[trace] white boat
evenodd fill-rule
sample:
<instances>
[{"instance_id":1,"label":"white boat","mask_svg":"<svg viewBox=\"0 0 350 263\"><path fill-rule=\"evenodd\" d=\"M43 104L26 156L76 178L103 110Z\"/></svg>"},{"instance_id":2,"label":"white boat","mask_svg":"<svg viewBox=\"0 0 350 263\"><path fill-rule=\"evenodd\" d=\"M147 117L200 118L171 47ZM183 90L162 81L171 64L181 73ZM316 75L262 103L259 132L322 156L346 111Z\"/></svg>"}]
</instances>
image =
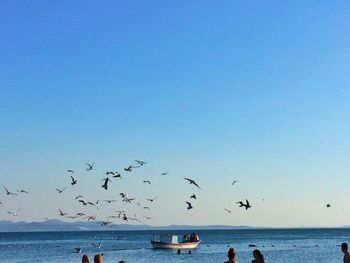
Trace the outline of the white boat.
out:
<instances>
[{"instance_id":1,"label":"white boat","mask_svg":"<svg viewBox=\"0 0 350 263\"><path fill-rule=\"evenodd\" d=\"M199 235L193 234L191 236L187 235L184 236L183 240L179 242L178 240L178 236L176 235L161 235L159 239L160 240L156 240L154 237L152 241L151 239L151 244L153 248L160 249L193 249L197 248L201 241L198 236Z\"/></svg>"}]
</instances>

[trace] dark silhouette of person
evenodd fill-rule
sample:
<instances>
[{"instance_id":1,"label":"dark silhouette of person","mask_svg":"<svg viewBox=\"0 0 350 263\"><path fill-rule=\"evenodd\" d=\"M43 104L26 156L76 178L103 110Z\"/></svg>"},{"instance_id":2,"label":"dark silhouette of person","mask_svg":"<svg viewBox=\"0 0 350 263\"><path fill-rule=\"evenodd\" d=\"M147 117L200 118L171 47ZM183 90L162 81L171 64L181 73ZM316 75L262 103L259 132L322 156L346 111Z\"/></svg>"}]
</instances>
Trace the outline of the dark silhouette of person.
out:
<instances>
[{"instance_id":1,"label":"dark silhouette of person","mask_svg":"<svg viewBox=\"0 0 350 263\"><path fill-rule=\"evenodd\" d=\"M236 258L236 252L234 248L232 246L230 249L229 247L228 254L228 259L230 260L226 261L224 262L226 263L238 263L237 259Z\"/></svg>"},{"instance_id":2,"label":"dark silhouette of person","mask_svg":"<svg viewBox=\"0 0 350 263\"><path fill-rule=\"evenodd\" d=\"M350 254L348 250L348 244L344 242L344 243L341 244L341 249L344 254L343 262L346 263L350 263Z\"/></svg>"},{"instance_id":3,"label":"dark silhouette of person","mask_svg":"<svg viewBox=\"0 0 350 263\"><path fill-rule=\"evenodd\" d=\"M254 259L253 258L252 263L265 263L265 260L263 255L260 250L256 249L253 251L253 255Z\"/></svg>"}]
</instances>

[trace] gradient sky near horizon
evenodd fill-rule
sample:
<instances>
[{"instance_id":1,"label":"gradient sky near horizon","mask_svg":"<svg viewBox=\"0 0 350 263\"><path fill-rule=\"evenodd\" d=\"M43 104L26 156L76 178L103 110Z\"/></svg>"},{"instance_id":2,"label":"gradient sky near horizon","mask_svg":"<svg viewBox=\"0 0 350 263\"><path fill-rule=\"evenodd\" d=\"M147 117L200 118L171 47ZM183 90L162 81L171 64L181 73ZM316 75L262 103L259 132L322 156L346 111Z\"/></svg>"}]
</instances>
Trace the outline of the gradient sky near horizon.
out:
<instances>
[{"instance_id":1,"label":"gradient sky near horizon","mask_svg":"<svg viewBox=\"0 0 350 263\"><path fill-rule=\"evenodd\" d=\"M327 2L322 1L136 1L0 1L0 184L10 190L27 189L28 195L8 196L1 190L0 219L12 220L41 221L45 218L59 218L58 208L72 214L83 210L103 220L116 210L125 209L130 215L149 216L155 220L141 222L156 225L183 224L221 224L283 227L296 226L337 226L350 224L349 194L350 176L350 73L350 3L346 1ZM99 208L84 208L73 199L77 194L83 194L86 200L118 199L118 202ZM121 171L124 179L112 181L108 192L100 187L107 170ZM153 209L146 211L135 204L126 205L120 202L119 192L125 192ZM137 158L149 162L129 175L122 170ZM248 198L254 207L247 211L237 207L236 202ZM199 197L193 203L194 209L187 212L185 203L193 192ZM71 186L67 169L73 169L79 185ZM194 189L182 177L194 178L203 190ZM97 169L87 174L85 162L94 162ZM16 218L6 212L19 209L20 213ZM60 196L55 189L64 187L68 189ZM145 200L156 196L160 198L151 204ZM230 185L234 179L240 180L235 186ZM225 213L224 208L232 209L232 214ZM142 184L147 178L153 185ZM161 172L169 172L168 176L161 176ZM328 202L333 208L325 209Z\"/></svg>"}]
</instances>

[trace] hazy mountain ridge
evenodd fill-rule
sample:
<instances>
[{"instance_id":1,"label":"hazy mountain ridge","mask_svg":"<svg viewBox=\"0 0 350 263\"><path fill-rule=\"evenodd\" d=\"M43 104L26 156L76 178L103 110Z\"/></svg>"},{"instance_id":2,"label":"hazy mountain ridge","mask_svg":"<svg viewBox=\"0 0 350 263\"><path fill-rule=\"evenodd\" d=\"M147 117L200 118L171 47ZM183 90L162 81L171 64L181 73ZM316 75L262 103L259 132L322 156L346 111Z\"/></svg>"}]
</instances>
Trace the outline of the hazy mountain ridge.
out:
<instances>
[{"instance_id":1,"label":"hazy mountain ridge","mask_svg":"<svg viewBox=\"0 0 350 263\"><path fill-rule=\"evenodd\" d=\"M158 226L143 225L123 224L114 224L103 226L102 221L82 222L84 221L70 222L69 223L56 219L52 219L41 222L26 222L22 221L16 222L8 221L6 220L0 221L0 232L25 232L48 231L107 231L114 230L118 231L137 230L179 230L202 229L241 229L252 228L248 226L239 226L217 225L194 226L192 225L180 225Z\"/></svg>"}]
</instances>

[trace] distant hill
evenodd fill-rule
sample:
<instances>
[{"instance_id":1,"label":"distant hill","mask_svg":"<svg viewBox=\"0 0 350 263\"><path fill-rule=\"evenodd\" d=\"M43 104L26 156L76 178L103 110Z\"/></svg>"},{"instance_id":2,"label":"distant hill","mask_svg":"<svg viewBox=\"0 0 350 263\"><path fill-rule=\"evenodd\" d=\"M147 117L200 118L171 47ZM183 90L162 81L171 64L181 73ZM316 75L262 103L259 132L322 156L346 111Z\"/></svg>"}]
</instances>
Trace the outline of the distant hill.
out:
<instances>
[{"instance_id":1,"label":"distant hill","mask_svg":"<svg viewBox=\"0 0 350 263\"><path fill-rule=\"evenodd\" d=\"M30 232L53 231L104 231L117 230L121 231L140 230L184 230L199 229L203 230L218 229L246 229L252 227L246 226L238 226L216 225L201 226L183 225L155 226L143 225L121 224L112 224L107 226L103 226L101 221L96 221L84 222L80 221L68 223L60 220L52 219L41 222L22 222L24 221L16 222L8 221L6 220L0 221L0 232Z\"/></svg>"}]
</instances>

